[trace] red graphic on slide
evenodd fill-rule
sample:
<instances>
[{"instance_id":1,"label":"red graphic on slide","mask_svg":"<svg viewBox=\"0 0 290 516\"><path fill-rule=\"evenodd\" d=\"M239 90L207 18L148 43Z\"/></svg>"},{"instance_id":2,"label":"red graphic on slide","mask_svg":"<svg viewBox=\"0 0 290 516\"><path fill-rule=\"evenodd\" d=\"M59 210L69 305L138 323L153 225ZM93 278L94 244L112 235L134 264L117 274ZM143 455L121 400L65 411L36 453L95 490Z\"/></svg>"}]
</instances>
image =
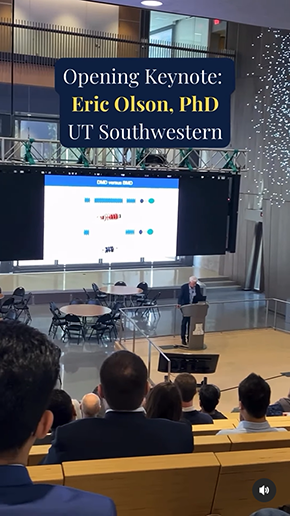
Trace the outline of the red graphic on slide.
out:
<instances>
[{"instance_id":1,"label":"red graphic on slide","mask_svg":"<svg viewBox=\"0 0 290 516\"><path fill-rule=\"evenodd\" d=\"M116 220L121 218L121 215L115 214L107 214L103 215L99 217L100 219L105 221L110 220Z\"/></svg>"}]
</instances>

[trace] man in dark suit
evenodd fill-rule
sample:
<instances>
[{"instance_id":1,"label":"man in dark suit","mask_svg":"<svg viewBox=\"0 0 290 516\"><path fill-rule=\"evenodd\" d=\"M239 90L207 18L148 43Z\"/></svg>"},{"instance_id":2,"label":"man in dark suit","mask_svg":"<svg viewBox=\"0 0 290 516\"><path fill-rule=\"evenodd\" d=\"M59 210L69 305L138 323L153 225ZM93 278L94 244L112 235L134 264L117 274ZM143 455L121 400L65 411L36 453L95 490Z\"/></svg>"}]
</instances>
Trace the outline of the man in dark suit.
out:
<instances>
[{"instance_id":1,"label":"man in dark suit","mask_svg":"<svg viewBox=\"0 0 290 516\"><path fill-rule=\"evenodd\" d=\"M202 295L200 287L197 282L198 280L195 276L191 276L188 283L182 285L180 291L178 299L178 306L181 307L181 306L193 303L194 304L206 300L206 297ZM187 345L186 340L186 333L188 336L189 329L190 317L183 317L181 325L181 337L182 345Z\"/></svg>"},{"instance_id":2,"label":"man in dark suit","mask_svg":"<svg viewBox=\"0 0 290 516\"><path fill-rule=\"evenodd\" d=\"M193 449L193 440L191 428L183 423L170 421L165 419L147 419L142 404L144 397L148 393L147 369L140 357L128 351L117 351L107 358L102 365L100 372L100 385L98 391L100 396L105 399L109 407L103 419L86 419L74 422L57 429L55 438L44 463L49 464L81 460L156 455L191 453Z\"/></svg>"},{"instance_id":3,"label":"man in dark suit","mask_svg":"<svg viewBox=\"0 0 290 516\"><path fill-rule=\"evenodd\" d=\"M36 439L42 439L52 426L53 418L52 412L46 409L59 374L59 366L60 350L37 330L17 322L0 321L0 426L1 430L0 449L0 516L38 516L52 514L56 516L67 514L74 516L116 516L114 503L108 498L95 494L57 485L33 484L26 468L29 452Z\"/></svg>"},{"instance_id":4,"label":"man in dark suit","mask_svg":"<svg viewBox=\"0 0 290 516\"><path fill-rule=\"evenodd\" d=\"M193 400L197 392L197 383L195 377L188 373L179 373L176 377L174 382L177 386L180 392L182 400L182 406L183 418L189 421L191 425L208 424L213 424L213 420L211 416L195 409L193 405Z\"/></svg>"}]
</instances>

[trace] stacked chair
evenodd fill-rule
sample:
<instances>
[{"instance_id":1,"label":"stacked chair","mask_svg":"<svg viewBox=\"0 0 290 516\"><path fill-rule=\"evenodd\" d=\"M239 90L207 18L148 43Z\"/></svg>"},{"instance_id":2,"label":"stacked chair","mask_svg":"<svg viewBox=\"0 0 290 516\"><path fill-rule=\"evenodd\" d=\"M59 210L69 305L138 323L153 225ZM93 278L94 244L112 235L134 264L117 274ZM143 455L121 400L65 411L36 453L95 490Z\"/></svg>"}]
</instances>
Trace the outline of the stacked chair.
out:
<instances>
[{"instance_id":1,"label":"stacked chair","mask_svg":"<svg viewBox=\"0 0 290 516\"><path fill-rule=\"evenodd\" d=\"M92 283L92 287L95 297L95 299L99 301L101 305L108 306L107 301L107 294L106 294L101 291L100 290L96 283Z\"/></svg>"},{"instance_id":2,"label":"stacked chair","mask_svg":"<svg viewBox=\"0 0 290 516\"><path fill-rule=\"evenodd\" d=\"M50 312L52 313L52 319L48 334L52 336L52 338L56 338L57 331L60 327L63 332L66 325L66 323L65 316L63 316L56 304L52 301L49 305Z\"/></svg>"},{"instance_id":3,"label":"stacked chair","mask_svg":"<svg viewBox=\"0 0 290 516\"><path fill-rule=\"evenodd\" d=\"M22 320L25 324L29 324L32 320L29 308L29 304L31 300L32 296L31 292L26 295L25 288L21 287L16 288L11 296L3 301L0 307L0 313L3 319L14 320Z\"/></svg>"}]
</instances>

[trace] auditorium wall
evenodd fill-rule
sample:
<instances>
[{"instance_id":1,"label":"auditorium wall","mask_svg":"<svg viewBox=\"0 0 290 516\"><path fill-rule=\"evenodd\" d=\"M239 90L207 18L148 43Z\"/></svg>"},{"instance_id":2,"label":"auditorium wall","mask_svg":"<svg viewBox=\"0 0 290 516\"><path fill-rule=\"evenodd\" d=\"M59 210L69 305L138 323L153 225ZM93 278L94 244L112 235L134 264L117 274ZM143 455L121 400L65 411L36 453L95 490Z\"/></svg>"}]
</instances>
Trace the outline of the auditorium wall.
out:
<instances>
[{"instance_id":1,"label":"auditorium wall","mask_svg":"<svg viewBox=\"0 0 290 516\"><path fill-rule=\"evenodd\" d=\"M290 240L289 236L290 218L290 188L289 179L290 171L289 128L290 116L289 33L285 31L278 31L251 26L229 23L227 48L236 50L237 55L236 66L236 90L232 100L232 139L231 144L233 148L249 148L249 171L243 175L241 184L237 241L237 249L234 255L226 254L220 273L229 276L244 285L255 229L255 222L247 220L249 211L263 209L263 234L265 294L270 297L290 298Z\"/></svg>"}]
</instances>

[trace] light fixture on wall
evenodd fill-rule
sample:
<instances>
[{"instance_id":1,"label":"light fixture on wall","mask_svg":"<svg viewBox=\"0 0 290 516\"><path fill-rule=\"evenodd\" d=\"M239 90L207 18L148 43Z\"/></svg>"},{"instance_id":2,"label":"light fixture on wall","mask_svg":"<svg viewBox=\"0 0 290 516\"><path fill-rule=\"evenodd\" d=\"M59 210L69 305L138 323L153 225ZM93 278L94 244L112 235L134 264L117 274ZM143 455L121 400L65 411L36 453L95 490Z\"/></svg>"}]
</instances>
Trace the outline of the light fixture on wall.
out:
<instances>
[{"instance_id":1,"label":"light fixture on wall","mask_svg":"<svg viewBox=\"0 0 290 516\"><path fill-rule=\"evenodd\" d=\"M163 2L156 0L145 0L141 1L141 4L147 7L157 7L163 5Z\"/></svg>"}]
</instances>

